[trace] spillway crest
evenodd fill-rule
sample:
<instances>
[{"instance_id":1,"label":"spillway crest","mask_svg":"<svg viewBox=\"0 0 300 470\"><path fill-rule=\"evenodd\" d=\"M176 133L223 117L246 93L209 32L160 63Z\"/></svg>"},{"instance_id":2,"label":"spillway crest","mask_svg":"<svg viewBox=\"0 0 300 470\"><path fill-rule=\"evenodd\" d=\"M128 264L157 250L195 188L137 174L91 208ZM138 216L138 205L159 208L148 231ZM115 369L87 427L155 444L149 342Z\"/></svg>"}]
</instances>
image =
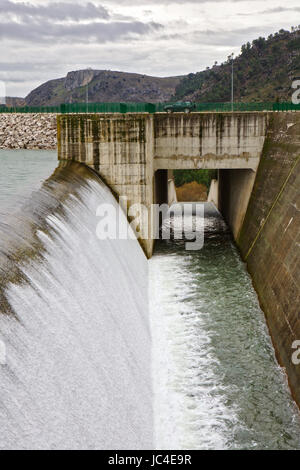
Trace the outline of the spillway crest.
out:
<instances>
[{"instance_id":1,"label":"spillway crest","mask_svg":"<svg viewBox=\"0 0 300 470\"><path fill-rule=\"evenodd\" d=\"M96 235L97 218L96 210L100 203L112 204L117 209L117 203L109 190L101 180L84 166L73 163L63 163L25 203L17 213L1 219L0 232L0 287L1 303L0 326L1 355L0 406L0 448L42 449L153 448L152 435L151 358L147 291L148 283L147 262L137 240L99 240Z\"/></svg>"}]
</instances>

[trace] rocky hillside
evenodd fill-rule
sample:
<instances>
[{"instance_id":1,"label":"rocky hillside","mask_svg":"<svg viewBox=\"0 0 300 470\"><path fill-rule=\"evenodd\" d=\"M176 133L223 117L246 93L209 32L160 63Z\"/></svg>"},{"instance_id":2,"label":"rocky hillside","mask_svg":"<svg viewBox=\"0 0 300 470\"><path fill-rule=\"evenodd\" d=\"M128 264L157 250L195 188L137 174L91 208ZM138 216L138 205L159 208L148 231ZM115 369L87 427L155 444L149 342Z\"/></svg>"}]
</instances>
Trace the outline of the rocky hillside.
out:
<instances>
[{"instance_id":1,"label":"rocky hillside","mask_svg":"<svg viewBox=\"0 0 300 470\"><path fill-rule=\"evenodd\" d=\"M40 86L31 92L26 98L26 102L27 106L58 105L62 103L83 102L86 100L87 88L90 102L151 102L168 101L175 92L175 87L179 84L181 77L175 77L161 78L131 73L118 72L102 70L93 70L90 69L70 72L65 78L50 81Z\"/></svg>"},{"instance_id":2,"label":"rocky hillside","mask_svg":"<svg viewBox=\"0 0 300 470\"><path fill-rule=\"evenodd\" d=\"M291 101L292 90L291 86L293 79L300 77L300 28L292 28L291 32L282 30L266 39L262 37L242 46L241 54L234 59L234 77L235 101L249 102L254 101ZM223 102L230 101L231 95L231 59L219 65L215 63L213 67L201 72L190 74L182 79L176 88L175 99L188 99L200 102Z\"/></svg>"}]
</instances>

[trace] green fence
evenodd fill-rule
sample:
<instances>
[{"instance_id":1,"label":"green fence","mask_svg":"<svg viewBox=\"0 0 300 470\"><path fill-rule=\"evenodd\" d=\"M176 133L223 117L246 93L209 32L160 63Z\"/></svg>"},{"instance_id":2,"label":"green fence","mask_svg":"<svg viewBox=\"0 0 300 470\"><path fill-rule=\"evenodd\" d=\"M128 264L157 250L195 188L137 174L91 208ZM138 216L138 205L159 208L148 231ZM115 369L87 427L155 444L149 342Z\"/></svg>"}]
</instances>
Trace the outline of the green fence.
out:
<instances>
[{"instance_id":1,"label":"green fence","mask_svg":"<svg viewBox=\"0 0 300 470\"><path fill-rule=\"evenodd\" d=\"M174 104L170 103L87 103L82 103L62 104L58 106L24 107L12 107L0 106L0 113L87 113L148 113L163 112L166 105ZM266 102L238 103L233 103L233 111L293 111L300 111L300 106L289 102L276 103ZM195 111L202 112L232 112L232 103L196 103Z\"/></svg>"},{"instance_id":2,"label":"green fence","mask_svg":"<svg viewBox=\"0 0 300 470\"><path fill-rule=\"evenodd\" d=\"M67 103L57 106L49 106L31 107L27 106L23 107L12 107L0 106L0 113L70 113L126 113L130 112L135 113L139 112L150 113L156 112L156 105L151 103L81 103Z\"/></svg>"}]
</instances>

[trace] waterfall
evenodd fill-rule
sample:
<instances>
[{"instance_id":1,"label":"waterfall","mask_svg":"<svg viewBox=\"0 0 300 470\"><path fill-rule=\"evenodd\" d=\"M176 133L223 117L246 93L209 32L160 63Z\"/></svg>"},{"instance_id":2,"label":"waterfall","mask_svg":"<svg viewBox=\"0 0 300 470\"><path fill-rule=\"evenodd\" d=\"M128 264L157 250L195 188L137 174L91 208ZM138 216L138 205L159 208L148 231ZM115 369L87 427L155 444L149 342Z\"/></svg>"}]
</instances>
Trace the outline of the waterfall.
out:
<instances>
[{"instance_id":1,"label":"waterfall","mask_svg":"<svg viewBox=\"0 0 300 470\"><path fill-rule=\"evenodd\" d=\"M66 163L60 166L18 213L2 221L0 227L0 293L1 297L0 340L5 350L5 357L0 366L0 449L120 449L153 448L152 432L151 350L148 311L148 270L146 258L136 240L98 240L96 236L96 208L102 203L117 204L110 191L94 173L80 164Z\"/></svg>"}]
</instances>

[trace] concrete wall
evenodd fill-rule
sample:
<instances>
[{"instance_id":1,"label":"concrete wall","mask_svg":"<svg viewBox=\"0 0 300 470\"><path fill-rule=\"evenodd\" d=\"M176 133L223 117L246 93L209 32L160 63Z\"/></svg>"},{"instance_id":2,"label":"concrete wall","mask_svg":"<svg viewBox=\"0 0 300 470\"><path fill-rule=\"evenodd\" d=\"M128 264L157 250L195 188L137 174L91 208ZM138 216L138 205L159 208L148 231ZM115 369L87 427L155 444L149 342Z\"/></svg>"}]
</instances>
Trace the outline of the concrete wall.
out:
<instances>
[{"instance_id":1,"label":"concrete wall","mask_svg":"<svg viewBox=\"0 0 300 470\"><path fill-rule=\"evenodd\" d=\"M153 117L142 113L132 115L131 114L94 114L60 115L58 119L58 159L69 159L84 163L98 172L117 196L124 196L128 198L128 206L138 203L144 204L148 209L153 202L153 181L154 177L153 164ZM153 242L150 238L140 241L148 257L152 255ZM143 227L151 224L150 214L148 221L144 221Z\"/></svg>"},{"instance_id":2,"label":"concrete wall","mask_svg":"<svg viewBox=\"0 0 300 470\"><path fill-rule=\"evenodd\" d=\"M242 226L247 209L249 200L251 195L256 175L256 172L250 169L237 169L231 170L219 170L218 175L218 207L223 216L230 228L235 240L237 238Z\"/></svg>"},{"instance_id":3,"label":"concrete wall","mask_svg":"<svg viewBox=\"0 0 300 470\"><path fill-rule=\"evenodd\" d=\"M209 168L218 169L247 168L256 170L263 145L265 137L268 119L268 114L264 113L193 113L189 114L177 113L173 114L157 113L154 120L154 163L155 169L192 169Z\"/></svg>"},{"instance_id":4,"label":"concrete wall","mask_svg":"<svg viewBox=\"0 0 300 470\"><path fill-rule=\"evenodd\" d=\"M300 405L300 365L292 364L292 345L295 340L300 340L300 117L299 113L274 113L271 119L260 163L248 208L241 232L236 239L246 263L267 319L280 364L286 368L293 394Z\"/></svg>"},{"instance_id":5,"label":"concrete wall","mask_svg":"<svg viewBox=\"0 0 300 470\"><path fill-rule=\"evenodd\" d=\"M81 114L59 115L58 120L58 147L59 159L70 159L84 163L98 172L116 194L128 197L128 204L143 203L149 210L152 202L168 202L167 190L168 184L167 170L178 168L194 169L201 168L216 168L256 170L258 165L267 127L268 113L193 113L189 114L177 113L170 115L166 113L159 113L152 115L140 113L132 114ZM142 240L142 245L148 257L152 255L153 243L151 239ZM147 226L152 230L150 209L148 220L143 222L143 226Z\"/></svg>"},{"instance_id":6,"label":"concrete wall","mask_svg":"<svg viewBox=\"0 0 300 470\"><path fill-rule=\"evenodd\" d=\"M219 184L218 180L214 179L213 179L210 186L207 201L213 203L218 210L219 204Z\"/></svg>"},{"instance_id":7,"label":"concrete wall","mask_svg":"<svg viewBox=\"0 0 300 470\"><path fill-rule=\"evenodd\" d=\"M167 190L168 191L167 196L168 197L167 201L169 206L177 202L177 196L175 183L174 176L174 171L169 169L167 172L168 183L166 184L168 185Z\"/></svg>"}]
</instances>

